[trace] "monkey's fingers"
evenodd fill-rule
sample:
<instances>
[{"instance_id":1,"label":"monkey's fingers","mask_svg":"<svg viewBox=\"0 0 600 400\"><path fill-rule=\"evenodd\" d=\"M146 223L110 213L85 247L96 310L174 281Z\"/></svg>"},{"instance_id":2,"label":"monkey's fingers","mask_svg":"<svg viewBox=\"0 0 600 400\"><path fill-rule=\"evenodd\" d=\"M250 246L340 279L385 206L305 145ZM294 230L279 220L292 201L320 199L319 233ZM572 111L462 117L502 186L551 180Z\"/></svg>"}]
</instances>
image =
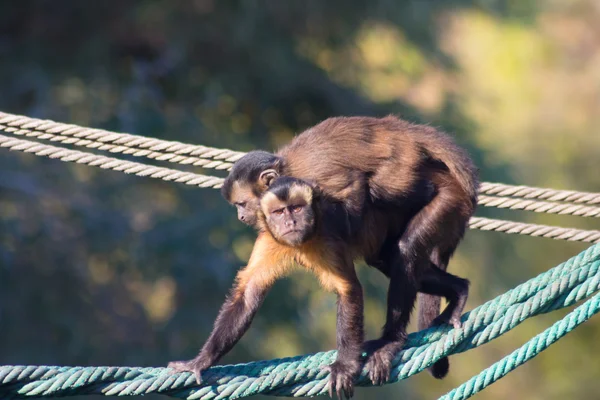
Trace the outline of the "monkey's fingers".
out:
<instances>
[{"instance_id":1,"label":"monkey's fingers","mask_svg":"<svg viewBox=\"0 0 600 400\"><path fill-rule=\"evenodd\" d=\"M344 398L349 399L354 395L354 377L358 371L351 365L346 365L337 361L330 365L322 367L330 372L330 376L328 390L330 398L334 398L334 392L339 400Z\"/></svg>"},{"instance_id":2,"label":"monkey's fingers","mask_svg":"<svg viewBox=\"0 0 600 400\"><path fill-rule=\"evenodd\" d=\"M462 327L462 323L459 318L454 318L450 320L450 322L456 330Z\"/></svg>"},{"instance_id":3,"label":"monkey's fingers","mask_svg":"<svg viewBox=\"0 0 600 400\"><path fill-rule=\"evenodd\" d=\"M205 370L199 366L195 359L188 361L177 361L169 362L167 367L173 369L173 373L192 372L194 375L197 383L200 384L202 383L201 373Z\"/></svg>"},{"instance_id":4,"label":"monkey's fingers","mask_svg":"<svg viewBox=\"0 0 600 400\"><path fill-rule=\"evenodd\" d=\"M431 326L435 326L447 324L447 325L451 325L453 328L458 329L462 327L462 323L459 316L446 315L443 313L437 317L432 321Z\"/></svg>"},{"instance_id":5,"label":"monkey's fingers","mask_svg":"<svg viewBox=\"0 0 600 400\"><path fill-rule=\"evenodd\" d=\"M369 371L369 377L374 385L381 385L389 380L391 369L391 360L388 359L388 357L383 357L382 351L379 351L373 354L372 354L366 365Z\"/></svg>"}]
</instances>

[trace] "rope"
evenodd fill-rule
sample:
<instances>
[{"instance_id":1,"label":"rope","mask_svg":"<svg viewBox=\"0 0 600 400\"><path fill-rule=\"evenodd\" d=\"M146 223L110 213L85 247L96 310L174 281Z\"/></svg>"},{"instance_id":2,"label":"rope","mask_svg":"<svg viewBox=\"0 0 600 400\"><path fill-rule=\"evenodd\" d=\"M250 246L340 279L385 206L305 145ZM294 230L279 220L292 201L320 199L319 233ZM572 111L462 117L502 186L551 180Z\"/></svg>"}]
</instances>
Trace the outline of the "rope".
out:
<instances>
[{"instance_id":1,"label":"rope","mask_svg":"<svg viewBox=\"0 0 600 400\"><path fill-rule=\"evenodd\" d=\"M480 217L472 217L469 222L469 227L472 229L501 232L509 234L517 234L571 241L575 241L591 243L600 243L600 231L596 230L584 230L572 228L566 228L502 220L492 219Z\"/></svg>"},{"instance_id":2,"label":"rope","mask_svg":"<svg viewBox=\"0 0 600 400\"><path fill-rule=\"evenodd\" d=\"M182 183L205 188L221 188L223 178L198 174L160 167L152 166L105 156L47 145L36 142L0 135L0 147L51 158L67 162L71 162L124 172L124 173ZM483 218L473 216L469 223L469 228L490 231L495 231L516 234L535 236L564 240L594 243L600 242L600 231L557 227Z\"/></svg>"},{"instance_id":3,"label":"rope","mask_svg":"<svg viewBox=\"0 0 600 400\"><path fill-rule=\"evenodd\" d=\"M216 177L203 175L160 167L152 166L105 156L57 147L0 135L0 147L21 151L27 153L31 153L67 162L73 162L81 164L95 166L105 169L109 169L123 172L127 174L133 174L137 176L143 176L182 183L206 188L207 187L218 188L222 185L223 179Z\"/></svg>"},{"instance_id":4,"label":"rope","mask_svg":"<svg viewBox=\"0 0 600 400\"><path fill-rule=\"evenodd\" d=\"M25 130L7 127L0 125L0 129L18 136L34 137L38 139L61 143L105 151L112 153L120 153L137 157L144 157L151 159L186 165L199 166L205 168L210 168L220 170L230 170L233 164L229 162L217 161L172 153L166 153L144 149L139 149L122 145L107 144L101 141L95 141L41 132Z\"/></svg>"},{"instance_id":5,"label":"rope","mask_svg":"<svg viewBox=\"0 0 600 400\"><path fill-rule=\"evenodd\" d=\"M90 148L154 159L158 160L217 169L230 169L233 162L242 157L246 153L224 149L220 149L197 145L186 144L176 141L171 141L149 138L142 136L81 127L76 125L60 123L54 121L37 119L25 116L0 112L0 129L13 134ZM512 197L591 205L600 204L600 193L592 193L521 186L516 186L497 183L483 182L480 187L480 194L494 195L500 197ZM564 214L572 214L568 212L540 211L545 208L553 210L547 203L540 203L534 208L532 203L508 206L503 204L501 208L522 209L539 212L548 212ZM597 217L599 212L595 211L572 211L574 216L576 212L583 213L589 212ZM498 202L490 199L483 201L487 203Z\"/></svg>"},{"instance_id":6,"label":"rope","mask_svg":"<svg viewBox=\"0 0 600 400\"><path fill-rule=\"evenodd\" d=\"M438 399L440 400L456 400L469 398L506 375L521 365L530 360L546 349L565 335L600 311L600 295L596 295L562 319L540 334L536 336L520 348L467 381Z\"/></svg>"},{"instance_id":7,"label":"rope","mask_svg":"<svg viewBox=\"0 0 600 400\"><path fill-rule=\"evenodd\" d=\"M328 373L321 368L335 360L335 350L312 355L243 364L212 367L203 376L203 384L197 385L191 373L170 374L166 368L93 367L0 366L0 398L52 397L81 394L124 395L137 395L156 393L187 399L234 399L259 394L299 397L320 395L327 393ZM459 353L482 345L512 329L531 316L570 306L600 291L600 245L594 245L578 255L482 305L462 317L463 326L459 329L435 328L411 334L404 349L395 359L390 383L409 377L421 371L447 355ZM598 294L592 300L577 309L542 334L532 340L497 366L493 366L475 378L459 388L461 392L450 392L448 399L466 399L525 361L533 357L560 337L600 310ZM363 371L357 381L357 386L370 386L367 371ZM461 389L466 385L469 390Z\"/></svg>"},{"instance_id":8,"label":"rope","mask_svg":"<svg viewBox=\"0 0 600 400\"><path fill-rule=\"evenodd\" d=\"M94 393L109 395L136 395L148 393L161 393L176 397L194 399L233 399L258 394L281 395L298 397L323 394L327 391L328 373L320 368L334 361L335 351L307 356L211 368L204 377L204 383L198 388L192 375L187 373L170 375L166 368L9 366L0 367L0 397L60 396ZM481 306L463 316L463 326L459 329L435 328L410 335L406 347L396 358L390 382L406 378L425 369L443 357L477 347L512 329L531 316L570 306L600 289L600 247L596 244L576 257ZM156 139L35 119L0 112L0 129L13 134L139 157L216 169L227 169L245 153ZM499 184L483 182L480 189L479 203L485 206L588 217L600 217L600 207L590 206L600 203L600 194ZM222 178L152 166L0 135L0 147L87 165L202 187L220 188ZM465 399L480 391L538 354L600 310L600 293L515 351L446 395L442 399ZM470 228L594 243L600 243L600 231L563 228L475 217L470 220ZM360 386L370 386L364 370L356 383Z\"/></svg>"},{"instance_id":9,"label":"rope","mask_svg":"<svg viewBox=\"0 0 600 400\"><path fill-rule=\"evenodd\" d=\"M591 205L600 204L600 193L593 193L564 190L556 190L552 189L523 186L516 186L497 183L482 182L478 193L482 194L493 195L503 197L516 197L528 199L538 199L557 202L565 202L577 204L586 204Z\"/></svg>"},{"instance_id":10,"label":"rope","mask_svg":"<svg viewBox=\"0 0 600 400\"><path fill-rule=\"evenodd\" d=\"M479 205L490 207L505 208L516 210L522 210L543 213L547 213L565 215L570 215L586 217L600 217L600 207L580 205L556 203L547 202L514 198L508 198L479 195L478 200Z\"/></svg>"},{"instance_id":11,"label":"rope","mask_svg":"<svg viewBox=\"0 0 600 400\"><path fill-rule=\"evenodd\" d=\"M133 151L133 148L144 149L150 152L143 155L147 157L154 152L169 153L170 157L165 154L165 160L184 164L198 162L198 159L209 159L222 161L213 166L201 165L205 168L225 169L244 155L244 153L225 149L220 149L197 145L186 144L175 141L168 141L135 135L81 127L76 125L60 123L49 120L43 120L17 115L0 112L0 129L18 135L25 135L64 142L69 139L73 140L72 144L91 147L100 146L78 141L84 139L102 144L118 145L109 149L114 152L120 152ZM177 157L184 155L190 156L194 160ZM227 167L222 166L227 162Z\"/></svg>"}]
</instances>

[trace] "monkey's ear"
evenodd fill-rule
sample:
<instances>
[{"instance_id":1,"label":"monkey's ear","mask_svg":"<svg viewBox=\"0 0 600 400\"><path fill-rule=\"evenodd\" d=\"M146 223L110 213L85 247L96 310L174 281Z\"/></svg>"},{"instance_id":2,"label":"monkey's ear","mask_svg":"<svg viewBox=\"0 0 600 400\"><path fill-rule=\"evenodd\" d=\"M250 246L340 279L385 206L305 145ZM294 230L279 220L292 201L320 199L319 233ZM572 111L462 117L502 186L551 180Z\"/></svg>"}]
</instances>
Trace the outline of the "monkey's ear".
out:
<instances>
[{"instance_id":1,"label":"monkey's ear","mask_svg":"<svg viewBox=\"0 0 600 400\"><path fill-rule=\"evenodd\" d=\"M273 169L267 169L260 174L259 179L260 184L266 188L268 188L273 180L279 177L279 173L275 170Z\"/></svg>"}]
</instances>

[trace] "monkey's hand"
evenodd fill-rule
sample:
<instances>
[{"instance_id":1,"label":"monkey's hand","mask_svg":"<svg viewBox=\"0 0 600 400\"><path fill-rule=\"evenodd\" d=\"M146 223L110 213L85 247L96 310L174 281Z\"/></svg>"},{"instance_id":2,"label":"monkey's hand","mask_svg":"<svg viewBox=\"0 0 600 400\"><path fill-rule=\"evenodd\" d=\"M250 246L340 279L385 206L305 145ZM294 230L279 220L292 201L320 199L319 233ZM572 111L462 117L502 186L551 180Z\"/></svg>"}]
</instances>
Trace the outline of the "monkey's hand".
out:
<instances>
[{"instance_id":1,"label":"monkey's hand","mask_svg":"<svg viewBox=\"0 0 600 400\"><path fill-rule=\"evenodd\" d=\"M192 372L195 376L197 383L200 384L202 383L202 379L201 374L211 366L201 358L197 358L187 361L177 361L169 362L168 367L174 369L173 373L188 372Z\"/></svg>"},{"instance_id":2,"label":"monkey's hand","mask_svg":"<svg viewBox=\"0 0 600 400\"><path fill-rule=\"evenodd\" d=\"M404 346L404 341L393 341L382 339L378 339L365 342L363 346L364 350L369 354L366 366L369 372L369 377L374 385L380 385L389 381L393 361L396 355Z\"/></svg>"},{"instance_id":3,"label":"monkey's hand","mask_svg":"<svg viewBox=\"0 0 600 400\"><path fill-rule=\"evenodd\" d=\"M354 394L354 380L360 371L360 365L359 361L349 360L336 360L335 362L323 368L330 372L329 387L329 395L333 398L334 391L337 395L338 399L343 399L342 394L349 400Z\"/></svg>"}]
</instances>

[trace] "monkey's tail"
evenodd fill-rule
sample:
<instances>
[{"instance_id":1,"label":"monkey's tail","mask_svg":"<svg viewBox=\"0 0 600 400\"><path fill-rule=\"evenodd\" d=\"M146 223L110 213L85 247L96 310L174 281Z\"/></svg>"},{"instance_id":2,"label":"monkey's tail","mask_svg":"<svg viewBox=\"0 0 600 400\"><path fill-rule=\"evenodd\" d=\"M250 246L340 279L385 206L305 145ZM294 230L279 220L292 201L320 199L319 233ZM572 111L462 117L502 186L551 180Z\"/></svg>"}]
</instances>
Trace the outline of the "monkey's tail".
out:
<instances>
[{"instance_id":1,"label":"monkey's tail","mask_svg":"<svg viewBox=\"0 0 600 400\"><path fill-rule=\"evenodd\" d=\"M427 294L419 293L418 296L419 309L418 316L418 329L421 330L431 327L434 320L440 313L441 297ZM448 357L444 357L428 368L428 369L432 376L438 379L441 379L445 377L449 371L449 362Z\"/></svg>"},{"instance_id":2,"label":"monkey's tail","mask_svg":"<svg viewBox=\"0 0 600 400\"><path fill-rule=\"evenodd\" d=\"M476 206L479 186L478 174L478 170L466 150L456 144L452 138L446 134L433 130L423 135L419 135L418 139L421 143L423 150L433 158L444 163L448 168L453 177L455 178L468 196L474 208Z\"/></svg>"}]
</instances>

